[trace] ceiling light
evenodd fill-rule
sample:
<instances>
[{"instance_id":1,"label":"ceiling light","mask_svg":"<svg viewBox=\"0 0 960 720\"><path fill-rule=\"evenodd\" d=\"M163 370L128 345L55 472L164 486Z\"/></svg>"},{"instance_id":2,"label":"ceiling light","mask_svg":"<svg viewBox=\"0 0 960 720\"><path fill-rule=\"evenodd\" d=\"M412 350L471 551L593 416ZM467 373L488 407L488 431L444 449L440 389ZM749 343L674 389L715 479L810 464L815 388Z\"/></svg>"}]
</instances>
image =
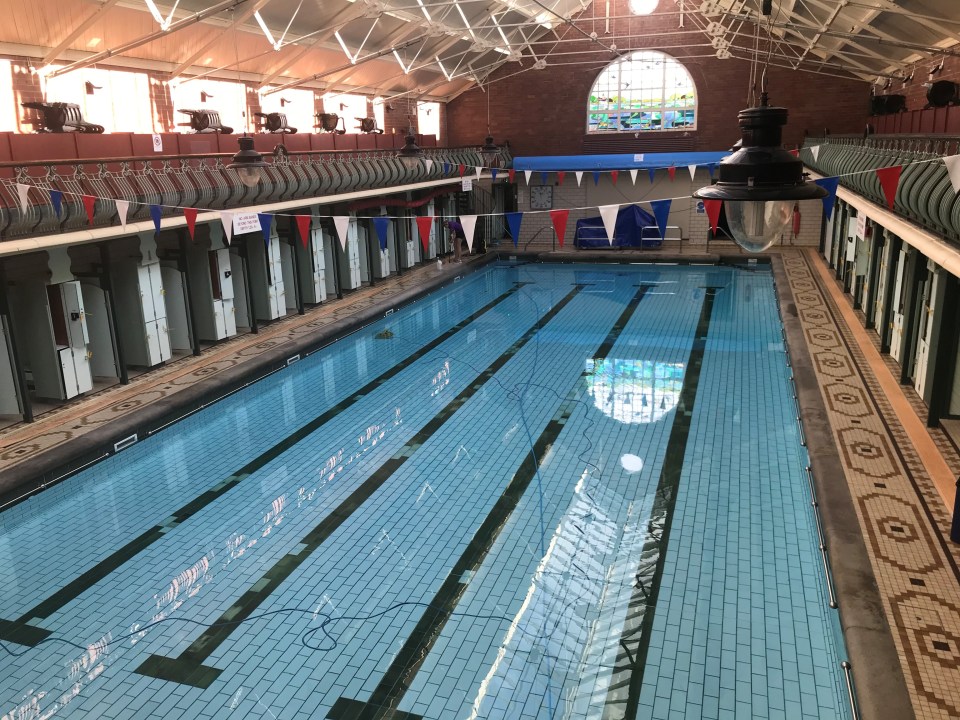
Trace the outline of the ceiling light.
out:
<instances>
[{"instance_id":1,"label":"ceiling light","mask_svg":"<svg viewBox=\"0 0 960 720\"><path fill-rule=\"evenodd\" d=\"M414 130L411 123L408 129L407 135L405 139L405 144L398 152L397 157L408 170L415 170L418 166L423 156L423 150L417 145Z\"/></svg>"},{"instance_id":2,"label":"ceiling light","mask_svg":"<svg viewBox=\"0 0 960 720\"><path fill-rule=\"evenodd\" d=\"M760 252L770 247L778 238L790 220L795 201L826 197L827 191L815 184L806 182L801 161L782 148L782 128L786 123L788 112L785 108L767 106L767 93L761 93L761 106L740 111L738 118L742 133L739 149L718 164L718 183L698 190L692 196L698 199L723 200L730 229L736 243L749 252Z\"/></svg>"},{"instance_id":3,"label":"ceiling light","mask_svg":"<svg viewBox=\"0 0 960 720\"><path fill-rule=\"evenodd\" d=\"M226 167L237 171L242 182L248 187L254 187L260 182L261 168L268 167L261 154L254 149L254 138L244 135L238 139L240 150L233 156L232 162Z\"/></svg>"},{"instance_id":4,"label":"ceiling light","mask_svg":"<svg viewBox=\"0 0 960 720\"><path fill-rule=\"evenodd\" d=\"M485 139L480 151L484 163L484 167L491 168L499 167L500 161L500 148L494 142L492 135L488 134Z\"/></svg>"}]
</instances>

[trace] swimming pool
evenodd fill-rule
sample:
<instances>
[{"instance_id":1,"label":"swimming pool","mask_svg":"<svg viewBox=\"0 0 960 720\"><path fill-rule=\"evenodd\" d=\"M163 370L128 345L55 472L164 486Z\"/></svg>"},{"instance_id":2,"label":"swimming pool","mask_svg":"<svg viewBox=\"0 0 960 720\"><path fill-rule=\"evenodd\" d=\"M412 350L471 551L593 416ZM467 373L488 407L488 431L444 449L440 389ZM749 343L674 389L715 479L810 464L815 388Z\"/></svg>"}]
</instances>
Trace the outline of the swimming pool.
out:
<instances>
[{"instance_id":1,"label":"swimming pool","mask_svg":"<svg viewBox=\"0 0 960 720\"><path fill-rule=\"evenodd\" d=\"M850 713L839 662L845 657L834 611L827 604L801 444L770 271L763 268L501 264L479 271L0 514L1 636L8 651L1 680L4 717L390 718L845 718Z\"/></svg>"}]
</instances>

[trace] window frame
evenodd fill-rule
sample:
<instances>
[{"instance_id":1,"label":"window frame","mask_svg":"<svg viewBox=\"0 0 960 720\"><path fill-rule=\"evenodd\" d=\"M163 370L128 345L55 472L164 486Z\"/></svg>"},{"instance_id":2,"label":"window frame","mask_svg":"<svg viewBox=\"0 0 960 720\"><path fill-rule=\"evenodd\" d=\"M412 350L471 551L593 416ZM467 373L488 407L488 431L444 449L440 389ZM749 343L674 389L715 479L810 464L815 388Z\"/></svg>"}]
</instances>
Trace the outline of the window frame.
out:
<instances>
[{"instance_id":1,"label":"window frame","mask_svg":"<svg viewBox=\"0 0 960 720\"><path fill-rule=\"evenodd\" d=\"M623 56L604 67L596 77L589 90L586 105L585 135L591 136L629 132L646 134L684 132L696 130L698 125L699 93L694 79L684 64L672 56L657 50L643 49ZM659 85L629 90L623 87L623 72L618 72L615 91L606 101L608 107L604 108L599 100L610 87L598 88L598 84L611 70L629 62L642 62L662 60L662 81ZM676 77L681 70L693 91L693 101L683 105L669 104L665 97L669 75ZM626 114L632 119L637 116L642 123L623 125L623 118ZM653 100L658 94L658 103L646 104L643 99L647 95ZM624 90L630 99L628 109L623 109ZM671 127L662 127L665 118L671 122ZM601 117L605 117L607 126L603 127ZM617 101L613 107L609 107L613 98ZM683 121L681 125L676 124L678 118ZM598 100L594 109L593 97ZM655 123L661 127L651 127ZM617 119L611 122L611 116Z\"/></svg>"}]
</instances>

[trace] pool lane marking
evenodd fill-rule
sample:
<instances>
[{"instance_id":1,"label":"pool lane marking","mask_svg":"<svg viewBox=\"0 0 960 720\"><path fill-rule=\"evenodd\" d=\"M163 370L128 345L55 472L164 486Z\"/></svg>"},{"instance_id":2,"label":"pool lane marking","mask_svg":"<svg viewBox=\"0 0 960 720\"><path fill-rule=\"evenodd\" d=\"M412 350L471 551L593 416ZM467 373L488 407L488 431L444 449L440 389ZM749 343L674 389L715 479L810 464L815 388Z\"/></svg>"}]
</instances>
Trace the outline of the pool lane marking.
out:
<instances>
[{"instance_id":1,"label":"pool lane marking","mask_svg":"<svg viewBox=\"0 0 960 720\"><path fill-rule=\"evenodd\" d=\"M636 720L644 670L652 632L657 600L665 566L666 552L680 481L702 365L716 294L720 287L707 286L671 429L647 527L647 536L641 551L619 646L623 650L618 654L616 668L612 673L605 706L617 711L613 714L626 720Z\"/></svg>"},{"instance_id":2,"label":"pool lane marking","mask_svg":"<svg viewBox=\"0 0 960 720\"><path fill-rule=\"evenodd\" d=\"M413 455L413 451L423 445L525 345L579 294L583 285L578 285L560 300L465 388L420 429L406 444L380 466L349 496L298 542L297 548L281 558L176 658L152 654L136 670L138 674L207 689L223 670L202 664L237 628L249 616L334 532Z\"/></svg>"},{"instance_id":3,"label":"pool lane marking","mask_svg":"<svg viewBox=\"0 0 960 720\"><path fill-rule=\"evenodd\" d=\"M239 484L248 477L337 416L415 362L434 350L467 326L508 299L529 282L517 282L508 290L402 360L355 392L272 446L231 475L217 483L176 511L158 525L150 528L26 612L15 621L0 619L0 640L34 647L50 635L50 631L32 624L48 617L92 587L142 551Z\"/></svg>"},{"instance_id":4,"label":"pool lane marking","mask_svg":"<svg viewBox=\"0 0 960 720\"><path fill-rule=\"evenodd\" d=\"M402 718L406 720L422 720L420 716L396 709L468 587L468 581L481 566L536 474L578 403L576 399L583 389L583 381L591 373L585 369L550 420L455 564L405 643L366 702L340 696L328 713L327 720L373 720L377 718ZM604 360L650 287L641 284L593 356L595 361Z\"/></svg>"}]
</instances>

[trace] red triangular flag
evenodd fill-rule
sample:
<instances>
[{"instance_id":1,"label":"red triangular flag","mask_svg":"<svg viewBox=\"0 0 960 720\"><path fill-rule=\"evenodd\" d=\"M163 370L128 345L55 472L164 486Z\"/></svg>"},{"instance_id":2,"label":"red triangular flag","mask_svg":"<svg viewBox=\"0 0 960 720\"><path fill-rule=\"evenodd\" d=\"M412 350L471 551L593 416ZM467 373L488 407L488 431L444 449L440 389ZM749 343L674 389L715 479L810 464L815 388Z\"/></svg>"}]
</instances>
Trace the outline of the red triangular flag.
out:
<instances>
[{"instance_id":1,"label":"red triangular flag","mask_svg":"<svg viewBox=\"0 0 960 720\"><path fill-rule=\"evenodd\" d=\"M418 216L416 220L424 253L427 253L428 249L431 228L434 220L434 216ZM465 166L461 165L462 169Z\"/></svg>"},{"instance_id":2,"label":"red triangular flag","mask_svg":"<svg viewBox=\"0 0 960 720\"><path fill-rule=\"evenodd\" d=\"M311 220L311 216L307 215L297 214L295 218L303 247L307 248L309 240Z\"/></svg>"},{"instance_id":3,"label":"red triangular flag","mask_svg":"<svg viewBox=\"0 0 960 720\"><path fill-rule=\"evenodd\" d=\"M902 170L902 166L894 166L877 169L876 173L884 193L889 208L894 210L895 201L900 177Z\"/></svg>"},{"instance_id":4,"label":"red triangular flag","mask_svg":"<svg viewBox=\"0 0 960 720\"><path fill-rule=\"evenodd\" d=\"M563 183L565 176L565 171L557 171L556 175L557 179L557 182L558 186L563 184Z\"/></svg>"},{"instance_id":5,"label":"red triangular flag","mask_svg":"<svg viewBox=\"0 0 960 720\"><path fill-rule=\"evenodd\" d=\"M612 184L616 184L618 178L619 172L618 170L612 170L611 172L611 176Z\"/></svg>"},{"instance_id":6,"label":"red triangular flag","mask_svg":"<svg viewBox=\"0 0 960 720\"><path fill-rule=\"evenodd\" d=\"M551 210L550 215L559 245L562 249L564 243L565 231L569 214L569 209Z\"/></svg>"},{"instance_id":7,"label":"red triangular flag","mask_svg":"<svg viewBox=\"0 0 960 720\"><path fill-rule=\"evenodd\" d=\"M95 197L87 195L82 195L81 197L89 222L92 226L94 222L94 210L96 201Z\"/></svg>"},{"instance_id":8,"label":"red triangular flag","mask_svg":"<svg viewBox=\"0 0 960 720\"><path fill-rule=\"evenodd\" d=\"M723 201L716 199L708 199L703 201L705 209L709 219L714 235L716 235L718 227L718 223Z\"/></svg>"},{"instance_id":9,"label":"red triangular flag","mask_svg":"<svg viewBox=\"0 0 960 720\"><path fill-rule=\"evenodd\" d=\"M788 151L795 157L799 157L799 150L797 149L792 149Z\"/></svg>"},{"instance_id":10,"label":"red triangular flag","mask_svg":"<svg viewBox=\"0 0 960 720\"><path fill-rule=\"evenodd\" d=\"M461 178L464 176L465 171L466 167L465 164L459 164L458 167L459 174Z\"/></svg>"},{"instance_id":11,"label":"red triangular flag","mask_svg":"<svg viewBox=\"0 0 960 720\"><path fill-rule=\"evenodd\" d=\"M668 172L671 182L675 179L676 170L676 166L671 166L668 168Z\"/></svg>"},{"instance_id":12,"label":"red triangular flag","mask_svg":"<svg viewBox=\"0 0 960 720\"><path fill-rule=\"evenodd\" d=\"M195 225L198 212L197 208L183 208L183 212L186 222L191 241L195 240Z\"/></svg>"},{"instance_id":13,"label":"red triangular flag","mask_svg":"<svg viewBox=\"0 0 960 720\"><path fill-rule=\"evenodd\" d=\"M513 183L515 179L515 171L514 169L510 169L508 175L508 179L510 183Z\"/></svg>"}]
</instances>

